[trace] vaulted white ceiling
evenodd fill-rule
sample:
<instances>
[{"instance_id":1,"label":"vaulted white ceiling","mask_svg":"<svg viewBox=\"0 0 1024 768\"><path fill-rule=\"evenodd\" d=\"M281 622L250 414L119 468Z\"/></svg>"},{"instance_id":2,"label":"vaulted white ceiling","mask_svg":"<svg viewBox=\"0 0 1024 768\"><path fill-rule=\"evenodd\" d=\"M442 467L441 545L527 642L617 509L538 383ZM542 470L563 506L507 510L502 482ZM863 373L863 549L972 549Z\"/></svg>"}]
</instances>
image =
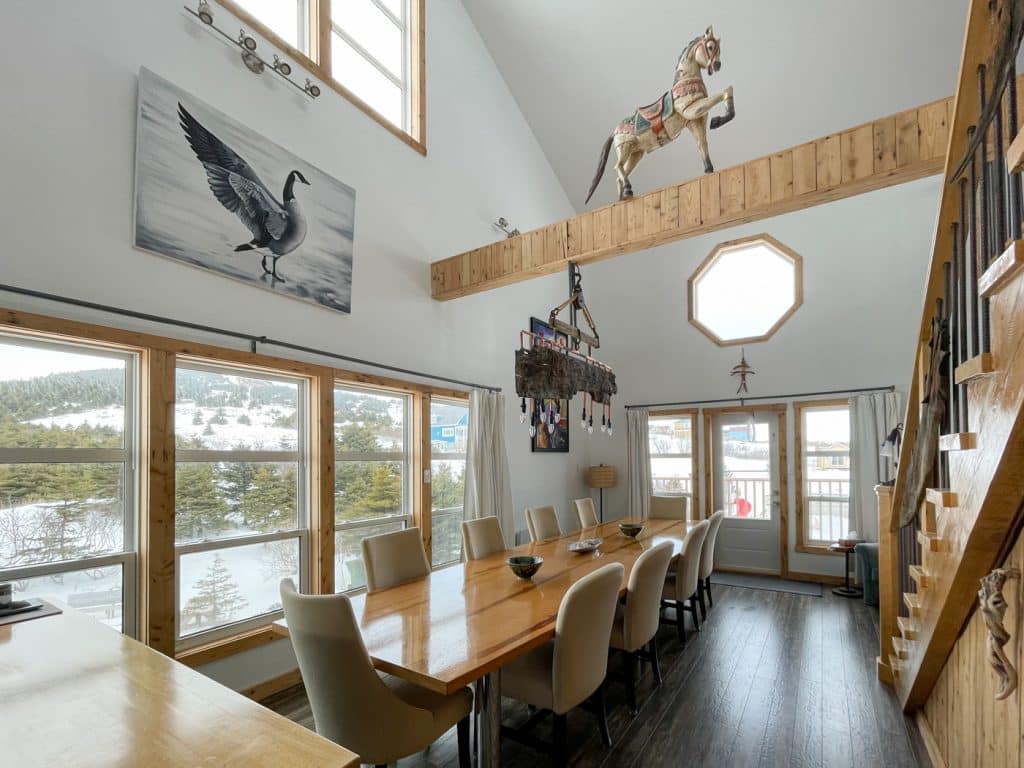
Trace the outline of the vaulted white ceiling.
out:
<instances>
[{"instance_id":1,"label":"vaulted white ceiling","mask_svg":"<svg viewBox=\"0 0 1024 768\"><path fill-rule=\"evenodd\" d=\"M677 58L683 47L711 23L722 40L722 70L706 81L711 92L734 86L737 119L708 136L715 168L722 168L954 93L968 0L721 0L699 3L682 0L462 0L573 204L580 210L596 168L600 149L617 122L640 105L650 103L670 87ZM644 158L631 178L638 193L700 175L703 167L690 135ZM590 207L614 200L614 154ZM489 116L477 116L482 125Z\"/></svg>"}]
</instances>

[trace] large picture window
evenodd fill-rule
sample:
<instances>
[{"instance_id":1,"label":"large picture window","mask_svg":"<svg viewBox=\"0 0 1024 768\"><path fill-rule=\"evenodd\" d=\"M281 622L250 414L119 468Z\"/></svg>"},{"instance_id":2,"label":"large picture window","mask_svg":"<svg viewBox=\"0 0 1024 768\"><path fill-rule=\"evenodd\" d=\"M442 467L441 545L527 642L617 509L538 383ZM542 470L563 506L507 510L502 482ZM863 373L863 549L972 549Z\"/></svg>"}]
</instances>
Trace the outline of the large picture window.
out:
<instances>
[{"instance_id":1,"label":"large picture window","mask_svg":"<svg viewBox=\"0 0 1024 768\"><path fill-rule=\"evenodd\" d=\"M0 582L12 582L15 599L52 597L125 633L135 634L138 495L137 354L96 346L47 341L0 333Z\"/></svg>"},{"instance_id":2,"label":"large picture window","mask_svg":"<svg viewBox=\"0 0 1024 768\"><path fill-rule=\"evenodd\" d=\"M411 444L410 426L411 396L403 393L338 386L334 391L335 404L334 423L336 452L335 475L335 501L336 531L335 554L335 590L347 591L364 587L366 580L361 551L361 540L367 537L403 529L412 521L411 482Z\"/></svg>"},{"instance_id":3,"label":"large picture window","mask_svg":"<svg viewBox=\"0 0 1024 768\"><path fill-rule=\"evenodd\" d=\"M689 499L688 506L690 516L694 517L694 490L693 486L694 468L694 418L692 414L651 414L648 421L649 445L652 479L652 494L661 496L682 495Z\"/></svg>"},{"instance_id":4,"label":"large picture window","mask_svg":"<svg viewBox=\"0 0 1024 768\"><path fill-rule=\"evenodd\" d=\"M849 406L846 401L818 404L796 404L795 416L797 423L797 481L798 489L797 512L799 541L798 548L823 549L847 534L849 527L850 477L850 445L851 439Z\"/></svg>"},{"instance_id":5,"label":"large picture window","mask_svg":"<svg viewBox=\"0 0 1024 768\"><path fill-rule=\"evenodd\" d=\"M307 380L197 362L179 364L176 373L175 433L176 450L175 517L176 585L179 647L265 624L280 615L279 580L289 577L304 585L307 580L308 492L308 389Z\"/></svg>"},{"instance_id":6,"label":"large picture window","mask_svg":"<svg viewBox=\"0 0 1024 768\"><path fill-rule=\"evenodd\" d=\"M461 523L464 518L464 499L469 410L467 402L432 398L430 411L432 566L437 567L459 561L462 553Z\"/></svg>"}]
</instances>

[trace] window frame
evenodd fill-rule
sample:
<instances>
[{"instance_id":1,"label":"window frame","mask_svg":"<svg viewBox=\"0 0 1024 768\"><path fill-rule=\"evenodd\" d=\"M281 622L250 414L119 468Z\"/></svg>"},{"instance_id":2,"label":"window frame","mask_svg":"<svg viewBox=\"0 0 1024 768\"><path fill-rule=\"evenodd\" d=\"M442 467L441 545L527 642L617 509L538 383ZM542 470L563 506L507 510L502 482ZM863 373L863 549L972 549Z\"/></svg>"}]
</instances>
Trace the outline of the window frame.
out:
<instances>
[{"instance_id":1,"label":"window frame","mask_svg":"<svg viewBox=\"0 0 1024 768\"><path fill-rule=\"evenodd\" d=\"M806 411L846 409L849 413L850 403L848 399L830 399L826 400L800 401L793 403L794 413L794 468L796 491L795 507L796 517L796 538L795 551L806 554L842 556L842 553L833 552L828 549L831 542L810 539L808 534L809 510L810 503L815 497L808 496L805 489L804 468L805 460L809 455L819 456L852 455L852 432L850 448L846 452L830 451L807 451L804 442L804 415ZM848 494L846 503L850 503Z\"/></svg>"},{"instance_id":2,"label":"window frame","mask_svg":"<svg viewBox=\"0 0 1024 768\"><path fill-rule=\"evenodd\" d=\"M300 591L309 591L311 580L312 483L311 386L308 377L282 371L260 369L228 362L177 356L174 372L183 369L274 381L293 381L298 384L298 401L296 413L297 433L297 450L259 450L175 449L174 467L189 463L212 464L237 462L256 463L296 463L299 482L296 491L296 529L264 533L256 533L177 544L173 528L171 534L174 545L174 572L173 576L175 653L184 653L223 640L270 627L273 622L283 617L282 608L186 635L181 635L181 558L191 554L222 551L257 544L298 539ZM177 499L171 499L172 507Z\"/></svg>"},{"instance_id":3,"label":"window frame","mask_svg":"<svg viewBox=\"0 0 1024 768\"><path fill-rule=\"evenodd\" d=\"M141 421L141 349L82 339L66 339L0 326L0 343L105 358L120 357L125 363L125 416L122 448L14 448L0 447L0 464L121 464L124 482L122 504L124 514L121 552L97 554L73 559L0 568L0 582L11 582L121 565L122 633L130 637L139 636L139 577L141 506L142 492L140 450L144 425Z\"/></svg>"},{"instance_id":4,"label":"window frame","mask_svg":"<svg viewBox=\"0 0 1024 768\"><path fill-rule=\"evenodd\" d=\"M468 415L469 403L468 397L459 398L438 396L429 398L427 405L427 415L426 434L424 442L430 449L426 458L426 466L430 471L431 482L433 479L433 461L463 461L465 471L468 460L468 434L469 426L467 422L467 449L466 453L450 452L435 453L430 438L430 431L431 425L429 415L434 402L460 407L465 407ZM431 492L427 494L424 503L430 515L431 529L429 533L431 544L429 555L432 570L437 570L460 563L464 556L464 548L460 547L460 554L454 559L437 564L433 564L433 520L434 512L431 485ZM461 521L465 521L465 509L463 501Z\"/></svg>"},{"instance_id":5,"label":"window frame","mask_svg":"<svg viewBox=\"0 0 1024 768\"><path fill-rule=\"evenodd\" d=\"M305 32L306 52L291 46L263 22L232 0L215 0L226 10L321 81L395 136L421 154L426 155L426 123L425 0L402 0L405 9L402 82L404 122L409 129L394 124L332 75L331 37L337 26L331 15L331 1L345 2L342 0L306 0L305 23L305 30L299 29L300 35ZM377 67L376 59L357 43L353 46L372 66ZM369 0L391 19L394 15L376 0ZM341 38L352 45L351 35L344 33Z\"/></svg>"},{"instance_id":6,"label":"window frame","mask_svg":"<svg viewBox=\"0 0 1024 768\"><path fill-rule=\"evenodd\" d=\"M664 454L655 454L650 452L650 441L648 437L648 453L651 460L655 458L690 458L690 484L691 490L689 494L671 494L676 495L689 496L689 517L695 521L701 519L700 494L698 471L698 449L699 445L698 434L699 409L671 409L669 410L653 410L648 412L648 431L651 419L689 418L691 435L691 454L678 453ZM653 472L650 495L655 495Z\"/></svg>"}]
</instances>

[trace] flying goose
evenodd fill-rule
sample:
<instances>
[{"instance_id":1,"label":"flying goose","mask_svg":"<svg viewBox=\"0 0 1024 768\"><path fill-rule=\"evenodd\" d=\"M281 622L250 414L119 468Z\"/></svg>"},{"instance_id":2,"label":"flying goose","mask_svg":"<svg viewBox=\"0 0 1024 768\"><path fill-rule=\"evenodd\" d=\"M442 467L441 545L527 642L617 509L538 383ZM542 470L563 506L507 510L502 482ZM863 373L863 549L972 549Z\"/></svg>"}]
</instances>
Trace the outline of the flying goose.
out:
<instances>
[{"instance_id":1,"label":"flying goose","mask_svg":"<svg viewBox=\"0 0 1024 768\"><path fill-rule=\"evenodd\" d=\"M218 201L229 211L237 215L253 235L252 241L235 246L235 252L266 248L271 252L262 256L263 272L284 283L276 270L278 258L295 250L303 241L307 230L306 221L294 196L293 187L295 180L308 185L306 178L297 170L292 170L288 175L283 188L283 203L277 201L267 187L248 164L235 152L201 124L178 102L178 112L181 126L189 143L205 170L211 191ZM273 256L272 269L267 267L267 255Z\"/></svg>"}]
</instances>

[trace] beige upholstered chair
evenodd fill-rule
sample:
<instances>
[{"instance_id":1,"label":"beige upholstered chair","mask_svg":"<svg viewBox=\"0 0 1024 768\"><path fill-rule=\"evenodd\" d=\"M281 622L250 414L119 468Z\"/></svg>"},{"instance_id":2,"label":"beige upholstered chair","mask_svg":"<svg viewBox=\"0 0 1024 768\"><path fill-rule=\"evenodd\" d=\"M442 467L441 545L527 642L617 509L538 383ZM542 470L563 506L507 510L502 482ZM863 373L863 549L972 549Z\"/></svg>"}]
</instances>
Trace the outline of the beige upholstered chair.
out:
<instances>
[{"instance_id":1,"label":"beige upholstered chair","mask_svg":"<svg viewBox=\"0 0 1024 768\"><path fill-rule=\"evenodd\" d=\"M527 508L525 513L528 531L532 541L560 537L562 534L553 505L539 507Z\"/></svg>"},{"instance_id":2,"label":"beige upholstered chair","mask_svg":"<svg viewBox=\"0 0 1024 768\"><path fill-rule=\"evenodd\" d=\"M424 750L453 726L458 725L459 768L469 768L469 722L473 698L469 688L464 688L449 696L436 693L375 670L363 642L349 599L344 595L309 596L298 594L292 579L281 581L280 590L285 617L311 707L317 733L359 754L362 762L383 765Z\"/></svg>"},{"instance_id":3,"label":"beige upholstered chair","mask_svg":"<svg viewBox=\"0 0 1024 768\"><path fill-rule=\"evenodd\" d=\"M650 503L649 518L674 519L686 520L688 509L688 497L684 496L664 496L652 495L650 498Z\"/></svg>"},{"instance_id":4,"label":"beige upholstered chair","mask_svg":"<svg viewBox=\"0 0 1024 768\"><path fill-rule=\"evenodd\" d=\"M625 601L618 605L610 643L611 647L629 654L626 664L627 682L627 699L630 711L635 713L637 709L635 688L637 662L644 660L650 661L657 685L662 682L657 649L656 635L659 625L662 594L673 550L672 542L664 542L643 552L636 560L630 573Z\"/></svg>"},{"instance_id":5,"label":"beige upholstered chair","mask_svg":"<svg viewBox=\"0 0 1024 768\"><path fill-rule=\"evenodd\" d=\"M710 578L714 568L714 557L717 535L725 514L723 510L717 510L709 519L710 526L702 550L698 586L698 600L700 607L702 620L706 619L707 611L713 604L711 593L711 583ZM705 603L705 594L707 599Z\"/></svg>"},{"instance_id":6,"label":"beige upholstered chair","mask_svg":"<svg viewBox=\"0 0 1024 768\"><path fill-rule=\"evenodd\" d=\"M663 618L666 623L675 623L681 643L685 644L686 640L684 617L684 611L690 612L695 628L700 631L696 597L698 586L702 550L710 525L709 520L702 520L691 529L684 540L681 553L675 562L674 568L670 570L664 585L662 596L663 603L675 608L676 617L674 622Z\"/></svg>"},{"instance_id":7,"label":"beige upholstered chair","mask_svg":"<svg viewBox=\"0 0 1024 768\"><path fill-rule=\"evenodd\" d=\"M419 527L412 527L399 531L366 538L361 541L362 553L367 581L368 593L381 590L403 582L425 577L430 571Z\"/></svg>"},{"instance_id":8,"label":"beige upholstered chair","mask_svg":"<svg viewBox=\"0 0 1024 768\"><path fill-rule=\"evenodd\" d=\"M609 642L624 571L622 563L610 563L582 578L568 589L561 602L556 620L555 637L552 641L511 662L501 671L502 695L520 700L541 710L550 710L554 716L554 748L557 766L566 764L566 713L595 694L600 731L606 747L611 745L604 702L604 684L607 668ZM510 732L512 739L518 734Z\"/></svg>"},{"instance_id":9,"label":"beige upholstered chair","mask_svg":"<svg viewBox=\"0 0 1024 768\"><path fill-rule=\"evenodd\" d=\"M494 516L486 517L462 522L462 532L464 548L467 560L477 560L498 552L504 551L506 547L499 520Z\"/></svg>"},{"instance_id":10,"label":"beige upholstered chair","mask_svg":"<svg viewBox=\"0 0 1024 768\"><path fill-rule=\"evenodd\" d=\"M594 508L593 500L589 497L575 500L575 506L578 520L581 528L587 528L597 526L599 521Z\"/></svg>"}]
</instances>

